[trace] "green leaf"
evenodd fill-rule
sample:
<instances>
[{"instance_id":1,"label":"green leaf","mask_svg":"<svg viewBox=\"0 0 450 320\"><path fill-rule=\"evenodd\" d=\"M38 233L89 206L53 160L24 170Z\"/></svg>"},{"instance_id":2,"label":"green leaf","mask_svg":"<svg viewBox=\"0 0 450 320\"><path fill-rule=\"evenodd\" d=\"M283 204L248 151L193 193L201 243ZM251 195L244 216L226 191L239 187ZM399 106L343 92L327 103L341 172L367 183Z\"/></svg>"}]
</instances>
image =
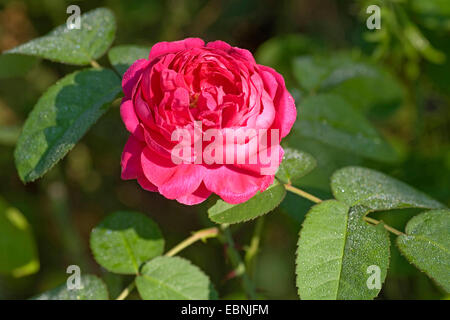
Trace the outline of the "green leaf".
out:
<instances>
[{"instance_id":1,"label":"green leaf","mask_svg":"<svg viewBox=\"0 0 450 320\"><path fill-rule=\"evenodd\" d=\"M440 208L444 207L442 204L402 182L377 171L360 167L346 167L335 172L331 179L331 186L334 197L350 206L359 205L364 205L375 211L405 208Z\"/></svg>"},{"instance_id":2,"label":"green leaf","mask_svg":"<svg viewBox=\"0 0 450 320\"><path fill-rule=\"evenodd\" d=\"M91 126L107 111L109 104L121 90L120 80L111 69L88 69L69 74L48 89L41 97L29 115L17 144L14 156L19 175L23 182L30 182L42 176L62 158L66 155L69 150L77 143Z\"/></svg>"},{"instance_id":3,"label":"green leaf","mask_svg":"<svg viewBox=\"0 0 450 320\"><path fill-rule=\"evenodd\" d=\"M13 275L15 277L20 277L35 273L39 270L39 262L35 240L30 226L25 217L15 208L11 207L0 198L0 273Z\"/></svg>"},{"instance_id":4,"label":"green leaf","mask_svg":"<svg viewBox=\"0 0 450 320\"><path fill-rule=\"evenodd\" d=\"M391 162L396 160L397 156L395 152L380 136L368 121L356 110L349 105L345 100L338 96L333 94L318 94L320 95L311 96L302 101L299 106L300 119L294 125L293 132L288 141L299 139L309 138L318 140L324 143L374 160Z\"/></svg>"},{"instance_id":5,"label":"green leaf","mask_svg":"<svg viewBox=\"0 0 450 320\"><path fill-rule=\"evenodd\" d=\"M434 210L423 213L412 218L408 223L406 227L406 234L402 235L397 238L397 245L404 256L412 263L429 276L448 293L450 293L450 232L450 210Z\"/></svg>"},{"instance_id":6,"label":"green leaf","mask_svg":"<svg viewBox=\"0 0 450 320\"><path fill-rule=\"evenodd\" d=\"M209 299L215 294L209 279L197 266L191 264L188 260L178 257L158 257L145 264L140 275L136 279L137 288L143 300L202 300Z\"/></svg>"},{"instance_id":7,"label":"green leaf","mask_svg":"<svg viewBox=\"0 0 450 320\"><path fill-rule=\"evenodd\" d=\"M273 184L267 188L263 193L259 192L253 197L247 201L239 204L230 204L220 199L208 210L209 217L213 222L220 223L226 223L230 224L248 221L271 211L278 206L286 195L286 191L283 185L276 180L275 180Z\"/></svg>"},{"instance_id":8,"label":"green leaf","mask_svg":"<svg viewBox=\"0 0 450 320\"><path fill-rule=\"evenodd\" d=\"M151 48L150 47L146 47L130 45L122 45L111 48L108 53L108 57L110 62L119 74L123 75L128 68L138 59L147 59Z\"/></svg>"},{"instance_id":9,"label":"green leaf","mask_svg":"<svg viewBox=\"0 0 450 320\"><path fill-rule=\"evenodd\" d=\"M276 174L277 179L285 183L290 183L304 176L313 170L316 166L316 162L314 158L309 154L305 152L289 148L284 148L284 155L283 160Z\"/></svg>"},{"instance_id":10,"label":"green leaf","mask_svg":"<svg viewBox=\"0 0 450 320\"><path fill-rule=\"evenodd\" d=\"M355 57L351 53L345 52L341 52L330 57L322 56L302 56L294 60L293 71L298 83L309 92L334 93L342 97L354 107L362 111L366 111L373 108L381 109L385 113L400 105L403 99L403 91L398 81L386 70L360 57Z\"/></svg>"},{"instance_id":11,"label":"green leaf","mask_svg":"<svg viewBox=\"0 0 450 320\"><path fill-rule=\"evenodd\" d=\"M139 273L140 265L146 261L162 254L164 249L164 240L156 223L141 213L124 211L119 211L110 215L94 228L91 233L90 244L95 260L102 266L111 272L123 274L135 274Z\"/></svg>"},{"instance_id":12,"label":"green leaf","mask_svg":"<svg viewBox=\"0 0 450 320\"><path fill-rule=\"evenodd\" d=\"M18 77L23 76L35 65L37 60L35 57L19 55L15 54L0 54L0 79L5 78Z\"/></svg>"},{"instance_id":13,"label":"green leaf","mask_svg":"<svg viewBox=\"0 0 450 320\"><path fill-rule=\"evenodd\" d=\"M294 75L299 84L304 88L309 91L314 91L318 89L320 85L326 78L330 74L331 70L330 63L326 60L310 56L303 56L295 59L293 65L293 69Z\"/></svg>"},{"instance_id":14,"label":"green leaf","mask_svg":"<svg viewBox=\"0 0 450 320\"><path fill-rule=\"evenodd\" d=\"M102 56L106 51L114 40L116 28L116 24L114 16L111 10L104 8L98 8L81 15L81 28L68 30L66 23L58 27L45 36L30 41L6 52L34 56L43 58L59 62L76 65L85 65Z\"/></svg>"},{"instance_id":15,"label":"green leaf","mask_svg":"<svg viewBox=\"0 0 450 320\"><path fill-rule=\"evenodd\" d=\"M280 36L271 38L259 47L255 54L256 61L261 64L273 67L279 72L285 76L285 79L289 84L290 80L290 76L292 68L292 60L297 56L321 50L324 44L317 42L316 39L307 37L303 34L287 34Z\"/></svg>"},{"instance_id":16,"label":"green leaf","mask_svg":"<svg viewBox=\"0 0 450 320\"><path fill-rule=\"evenodd\" d=\"M81 275L81 289L68 289L67 284L64 284L58 287L47 292L41 294L32 298L34 300L108 300L108 293L107 288L103 281L99 278L93 275Z\"/></svg>"},{"instance_id":17,"label":"green leaf","mask_svg":"<svg viewBox=\"0 0 450 320\"><path fill-rule=\"evenodd\" d=\"M286 196L279 206L278 210L286 214L295 220L295 222L299 222L299 224L295 223L293 227L300 229L302 223L307 213L312 206L311 201L298 195L291 192L287 192ZM328 199L332 198L331 193L326 191L326 192L318 189L312 188L306 188L302 187L305 191L316 196L320 199Z\"/></svg>"},{"instance_id":18,"label":"green leaf","mask_svg":"<svg viewBox=\"0 0 450 320\"><path fill-rule=\"evenodd\" d=\"M400 84L391 74L384 70L380 70L376 69L376 73L372 76L360 75L347 79L330 88L327 88L327 92L339 95L352 105L355 108L363 112L369 113L379 118L390 115L401 105L404 98L404 91Z\"/></svg>"},{"instance_id":19,"label":"green leaf","mask_svg":"<svg viewBox=\"0 0 450 320\"><path fill-rule=\"evenodd\" d=\"M283 144L296 149L306 151L314 157L317 163L317 167L307 175L301 178L298 182L298 186L314 188L325 191L329 190L330 177L337 169L351 165L358 165L363 161L361 157L349 152L345 152L341 149L329 145L314 139L308 138L304 138L292 131L291 134L284 138ZM325 198L329 199L330 197Z\"/></svg>"},{"instance_id":20,"label":"green leaf","mask_svg":"<svg viewBox=\"0 0 450 320\"><path fill-rule=\"evenodd\" d=\"M369 287L372 267L379 268L380 284L384 282L389 264L389 239L386 231L381 224L374 226L368 225L362 218L368 213L367 208L361 206L350 208L346 205L335 200L328 200L312 207L305 218L299 239L296 263L297 283L298 291L301 299L371 299L377 296L381 287Z\"/></svg>"},{"instance_id":21,"label":"green leaf","mask_svg":"<svg viewBox=\"0 0 450 320\"><path fill-rule=\"evenodd\" d=\"M293 65L294 69L294 74L297 80L305 89L314 90L322 90L326 88L333 87L349 79L362 76L365 77L375 77L377 74L377 70L371 65L362 61L359 61L348 52L341 52L336 55L330 56L310 56L308 55L299 57L295 60Z\"/></svg>"}]
</instances>

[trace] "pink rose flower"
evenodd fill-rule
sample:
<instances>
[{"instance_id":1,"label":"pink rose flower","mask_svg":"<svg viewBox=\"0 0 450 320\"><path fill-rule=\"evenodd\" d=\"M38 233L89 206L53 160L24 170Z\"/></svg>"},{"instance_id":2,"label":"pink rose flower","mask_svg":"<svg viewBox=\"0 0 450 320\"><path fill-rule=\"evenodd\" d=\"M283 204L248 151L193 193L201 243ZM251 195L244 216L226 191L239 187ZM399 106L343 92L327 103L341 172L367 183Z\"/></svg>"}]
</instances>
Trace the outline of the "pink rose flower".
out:
<instances>
[{"instance_id":1,"label":"pink rose flower","mask_svg":"<svg viewBox=\"0 0 450 320\"><path fill-rule=\"evenodd\" d=\"M289 132L296 118L296 110L293 98L286 89L283 77L271 68L257 64L249 51L231 46L221 40L205 44L203 40L196 38L188 38L181 41L156 43L152 48L148 58L137 60L124 74L122 82L124 96L120 111L124 124L131 135L124 148L121 162L123 179L136 179L142 188L189 205L199 204L215 192L226 202L234 204L246 201L273 183L275 171L263 172L266 167L277 169L284 153L279 143ZM213 163L205 156L204 161L200 154L213 142L224 149L222 156L217 149L209 155L224 160ZM209 131L226 135L227 129L238 132L236 139L221 139L217 136L207 139L202 135ZM235 154L231 163L225 156L236 149L247 151L244 162L236 160ZM276 161L269 164L261 159L263 150L267 156L276 155ZM183 152L178 152L183 161L175 161L174 152L180 145L184 147ZM262 137L254 134L266 131L267 147L261 147ZM174 132L193 134L182 142ZM252 130L250 135L239 141L239 136L245 130ZM258 156L251 161L251 155Z\"/></svg>"}]
</instances>

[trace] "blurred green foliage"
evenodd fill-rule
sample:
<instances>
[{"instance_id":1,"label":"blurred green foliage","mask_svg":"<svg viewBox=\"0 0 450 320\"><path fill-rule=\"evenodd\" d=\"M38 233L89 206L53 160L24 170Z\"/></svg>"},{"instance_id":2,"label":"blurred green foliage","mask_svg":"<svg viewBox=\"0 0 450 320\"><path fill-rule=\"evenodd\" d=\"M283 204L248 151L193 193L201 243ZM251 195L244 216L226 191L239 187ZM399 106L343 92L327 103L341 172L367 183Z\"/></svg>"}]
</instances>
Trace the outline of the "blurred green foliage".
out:
<instances>
[{"instance_id":1,"label":"blurred green foliage","mask_svg":"<svg viewBox=\"0 0 450 320\"><path fill-rule=\"evenodd\" d=\"M66 9L69 4L79 4L82 13L101 6L110 8L117 17L117 36L114 45L139 45L149 47L155 42L177 40L190 36L201 37L208 41L219 39L252 51L258 62L273 67L282 73L297 103L301 126L303 101L309 101L319 94L337 94L347 105L368 118L371 124L394 149L397 155L395 161L384 162L353 149L330 144L328 139L315 139L302 132L289 138L288 145L305 150L317 159L317 168L294 183L324 199L330 197L329 180L332 172L345 165L362 165L382 171L415 187L445 204L450 205L450 3L446 0L362 0L358 1L254 0L107 0L73 1L51 0L0 0L0 50L4 51L44 34L67 19ZM169 248L196 230L209 225L205 205L188 207L143 190L133 181L120 181L120 155L128 135L120 119L117 106L110 109L71 152L41 180L23 186L14 167L13 152L19 129L42 93L58 79L75 70L72 66L12 57L8 69L0 65L0 195L12 207L21 211L31 228L37 245L40 267L36 274L17 278L8 273L0 276L0 298L26 298L55 287L66 280L66 267L71 264L79 265L84 273L95 273L104 277L112 298L129 282L125 276L113 275L95 265L87 247L90 231L106 214L120 210L142 211L158 223ZM260 297L278 299L296 299L294 257L299 228L311 203L289 193L279 208L266 217L262 232L261 247L251 270ZM409 264L392 245L390 273L379 299L418 299L443 298L443 292L424 275ZM239 280L227 276L231 266L224 264L224 251L218 241L212 240L205 245L199 242L181 253L207 273L223 297L242 298ZM401 230L417 210L403 209L397 214L378 213L374 216ZM238 249L244 250L253 233L254 221L232 227ZM377 3L381 8L381 30L368 30L366 7ZM108 57L103 57L98 63L109 66ZM316 78L304 78L309 74Z\"/></svg>"}]
</instances>

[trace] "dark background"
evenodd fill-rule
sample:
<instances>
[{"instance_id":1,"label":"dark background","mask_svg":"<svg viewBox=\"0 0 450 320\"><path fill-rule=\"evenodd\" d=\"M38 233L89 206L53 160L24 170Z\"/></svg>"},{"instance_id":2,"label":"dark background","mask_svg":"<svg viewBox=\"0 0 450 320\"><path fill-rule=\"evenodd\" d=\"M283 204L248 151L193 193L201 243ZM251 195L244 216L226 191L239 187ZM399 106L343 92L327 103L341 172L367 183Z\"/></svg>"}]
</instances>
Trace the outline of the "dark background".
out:
<instances>
[{"instance_id":1,"label":"dark background","mask_svg":"<svg viewBox=\"0 0 450 320\"><path fill-rule=\"evenodd\" d=\"M112 9L116 15L118 28L115 44L134 44L151 46L154 42L177 40L190 36L200 37L207 41L219 39L254 52L258 62L273 66L285 76L289 89L296 90L291 61L297 55L318 53L332 55L343 50L357 52L388 70L401 84L403 96L399 102L384 108L365 111L366 115L401 155L397 163L383 164L325 148L330 158L337 157L333 165L319 165L300 186L321 197L329 197L328 185L322 182L324 173L349 164L358 164L381 170L413 186L446 204L450 205L450 37L450 2L437 0L395 1L269 0L166 0L111 0L67 1L57 0L29 1L0 1L0 52L46 33L67 20L66 8L70 4L78 4L83 12L102 6ZM100 269L91 256L88 245L90 230L108 213L125 209L143 212L158 222L167 241L167 249L209 223L203 206L189 207L167 200L158 194L142 191L136 181L120 181L120 155L128 134L121 121L117 107L110 110L66 157L43 178L25 186L19 180L13 161L14 136L41 94L58 79L77 68L41 60L24 78L0 79L0 129L11 130L12 134L5 138L0 135L0 197L23 212L32 226L37 242L41 267L39 273L21 278L0 275L0 298L26 298L59 285L66 280L65 268L71 264L81 265L82 272L100 274L107 282L113 298L129 280ZM301 222L310 204L289 195L280 208L267 216L264 225L261 248L251 272L261 297L275 299L296 299L294 254ZM425 276L401 257L393 243L391 255L391 267L379 299L444 299L444 293ZM227 279L231 268L218 241L210 240L207 244L197 243L181 253L203 269L211 278L222 298L243 298L238 279ZM445 61L434 61L433 57L405 44L404 23L413 23L435 48L447 56ZM365 9L370 3L382 6L382 41L373 42L374 32L367 30ZM379 217L403 231L405 222L418 210L400 210L387 216L380 212ZM233 227L238 248L243 250L248 243L254 227L254 221ZM98 63L109 65L104 56Z\"/></svg>"}]
</instances>

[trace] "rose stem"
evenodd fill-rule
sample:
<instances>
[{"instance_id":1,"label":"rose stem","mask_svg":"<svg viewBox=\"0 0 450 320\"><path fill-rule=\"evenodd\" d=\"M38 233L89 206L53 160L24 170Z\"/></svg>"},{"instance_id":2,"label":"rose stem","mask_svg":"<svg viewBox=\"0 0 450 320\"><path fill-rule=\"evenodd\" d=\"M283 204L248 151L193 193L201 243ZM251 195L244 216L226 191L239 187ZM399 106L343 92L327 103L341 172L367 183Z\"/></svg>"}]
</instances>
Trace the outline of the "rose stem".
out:
<instances>
[{"instance_id":1,"label":"rose stem","mask_svg":"<svg viewBox=\"0 0 450 320\"><path fill-rule=\"evenodd\" d=\"M286 189L287 190L291 192L309 200L315 203L319 203L323 201L322 200L308 193L289 184L286 184L284 185Z\"/></svg>"},{"instance_id":2,"label":"rose stem","mask_svg":"<svg viewBox=\"0 0 450 320\"><path fill-rule=\"evenodd\" d=\"M242 279L244 289L249 299L253 300L257 299L256 291L253 283L247 273L245 265L235 247L235 244L228 226L228 224L222 224L221 226L223 237L220 238L223 244L227 244L227 248L226 252L233 266L235 275L241 277Z\"/></svg>"},{"instance_id":3,"label":"rose stem","mask_svg":"<svg viewBox=\"0 0 450 320\"><path fill-rule=\"evenodd\" d=\"M97 69L100 69L101 67L97 61L93 60L90 61L91 66Z\"/></svg>"},{"instance_id":4,"label":"rose stem","mask_svg":"<svg viewBox=\"0 0 450 320\"><path fill-rule=\"evenodd\" d=\"M134 290L135 286L135 280L133 280L120 294L116 299L117 300L123 300Z\"/></svg>"},{"instance_id":5,"label":"rose stem","mask_svg":"<svg viewBox=\"0 0 450 320\"><path fill-rule=\"evenodd\" d=\"M166 256L171 257L177 254L181 251L195 242L199 240L203 241L209 238L213 238L218 236L220 230L216 227L212 227L214 228L209 228L200 230L195 232L189 237L177 245L165 254Z\"/></svg>"},{"instance_id":6,"label":"rose stem","mask_svg":"<svg viewBox=\"0 0 450 320\"><path fill-rule=\"evenodd\" d=\"M264 223L264 216L261 216L261 217L257 219L255 225L253 234L250 242L250 246L247 248L245 256L245 261L249 274L251 274L253 262L255 257L257 254L259 250L261 235Z\"/></svg>"},{"instance_id":7,"label":"rose stem","mask_svg":"<svg viewBox=\"0 0 450 320\"><path fill-rule=\"evenodd\" d=\"M318 203L322 202L322 200L308 193L289 184L284 184L285 188L289 191L309 200L313 202ZM398 236L404 234L404 233L390 226L383 223L384 228L390 232ZM365 216L364 219L365 221L370 223L374 225L381 223L381 221Z\"/></svg>"},{"instance_id":8,"label":"rose stem","mask_svg":"<svg viewBox=\"0 0 450 320\"><path fill-rule=\"evenodd\" d=\"M383 224L384 228L394 234L398 236L403 235L404 235L404 233L394 228L389 226L390 225ZM373 224L374 225L376 225L382 222L382 221L377 220L366 216L364 218L365 222L366 221Z\"/></svg>"},{"instance_id":9,"label":"rose stem","mask_svg":"<svg viewBox=\"0 0 450 320\"><path fill-rule=\"evenodd\" d=\"M171 257L175 255L190 245L199 240L205 240L209 238L217 237L218 233L219 233L219 229L215 227L212 228L204 229L195 232L189 237L180 243L172 249L165 254L165 256ZM115 300L123 300L132 292L135 287L135 281L133 281L128 287L124 289L120 295Z\"/></svg>"}]
</instances>

